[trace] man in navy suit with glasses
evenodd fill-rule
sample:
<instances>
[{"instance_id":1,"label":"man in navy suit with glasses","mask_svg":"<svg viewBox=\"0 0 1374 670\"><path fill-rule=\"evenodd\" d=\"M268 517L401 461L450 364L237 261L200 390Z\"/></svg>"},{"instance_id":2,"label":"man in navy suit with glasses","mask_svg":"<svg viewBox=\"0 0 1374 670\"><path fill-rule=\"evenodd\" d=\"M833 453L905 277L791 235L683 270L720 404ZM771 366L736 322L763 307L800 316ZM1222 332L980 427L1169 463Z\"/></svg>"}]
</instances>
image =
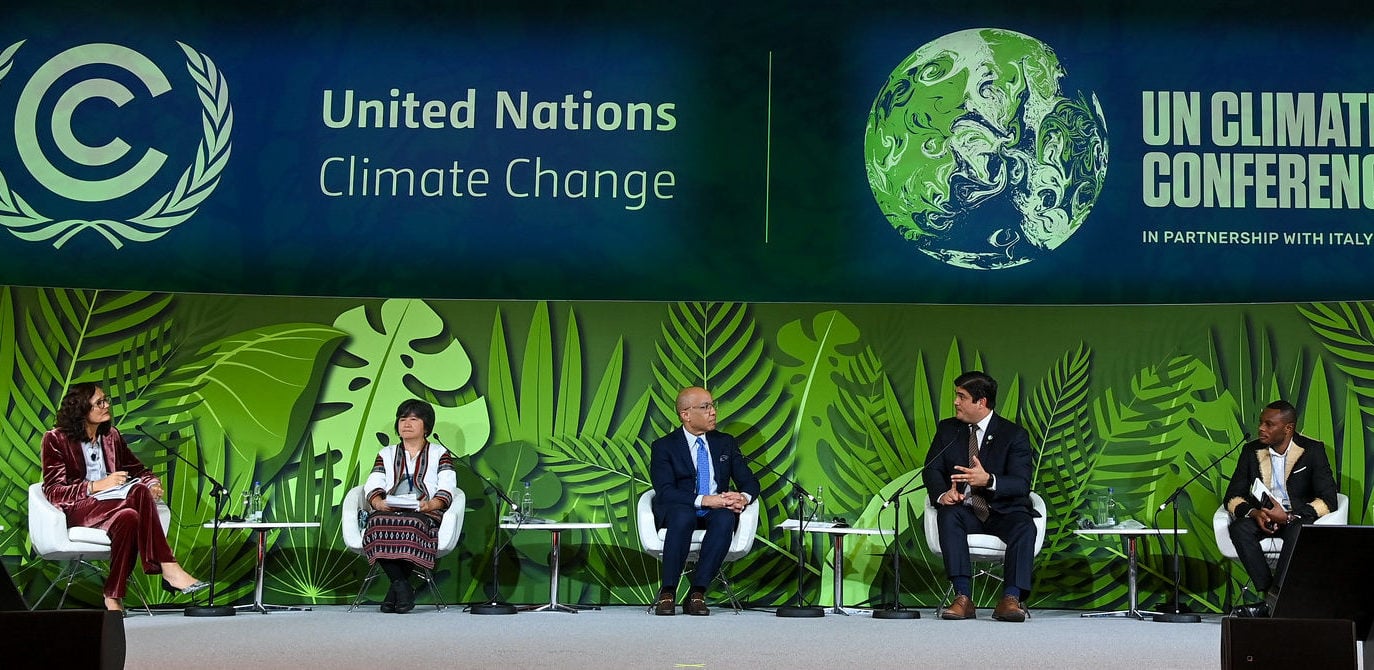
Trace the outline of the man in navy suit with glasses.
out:
<instances>
[{"instance_id":1,"label":"man in navy suit with glasses","mask_svg":"<svg viewBox=\"0 0 1374 670\"><path fill-rule=\"evenodd\" d=\"M679 393L675 404L683 426L655 441L651 446L650 478L656 494L653 503L656 525L666 531L662 560L662 585L654 607L655 615L674 615L676 593L688 556L693 532L700 529L705 531L688 595L683 604L683 613L700 616L709 615L704 594L723 563L741 512L760 495L759 483L745 461L733 436L716 431L716 408L710 392L700 387L689 387Z\"/></svg>"}]
</instances>

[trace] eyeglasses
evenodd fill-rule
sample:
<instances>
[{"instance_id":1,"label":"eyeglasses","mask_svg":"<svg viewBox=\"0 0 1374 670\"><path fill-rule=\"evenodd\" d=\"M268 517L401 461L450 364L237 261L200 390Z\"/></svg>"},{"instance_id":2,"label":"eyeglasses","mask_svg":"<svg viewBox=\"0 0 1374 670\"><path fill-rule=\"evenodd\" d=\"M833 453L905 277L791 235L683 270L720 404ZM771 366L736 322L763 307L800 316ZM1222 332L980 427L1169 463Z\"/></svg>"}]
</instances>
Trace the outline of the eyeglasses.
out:
<instances>
[{"instance_id":1,"label":"eyeglasses","mask_svg":"<svg viewBox=\"0 0 1374 670\"><path fill-rule=\"evenodd\" d=\"M717 408L716 402L707 402L698 405L688 406L692 409L697 409L703 411L707 411L712 410Z\"/></svg>"},{"instance_id":2,"label":"eyeglasses","mask_svg":"<svg viewBox=\"0 0 1374 670\"><path fill-rule=\"evenodd\" d=\"M111 403L108 397L103 397L99 399L92 402L92 406L96 408L102 408L102 409L110 407Z\"/></svg>"}]
</instances>

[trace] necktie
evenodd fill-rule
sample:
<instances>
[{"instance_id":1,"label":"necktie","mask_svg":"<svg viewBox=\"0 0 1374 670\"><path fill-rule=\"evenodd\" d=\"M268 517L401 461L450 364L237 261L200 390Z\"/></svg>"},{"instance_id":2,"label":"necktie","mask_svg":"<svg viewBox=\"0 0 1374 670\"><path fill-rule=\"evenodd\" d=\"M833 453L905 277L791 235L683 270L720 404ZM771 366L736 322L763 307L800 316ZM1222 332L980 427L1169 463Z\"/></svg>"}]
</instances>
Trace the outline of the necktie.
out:
<instances>
[{"instance_id":1,"label":"necktie","mask_svg":"<svg viewBox=\"0 0 1374 670\"><path fill-rule=\"evenodd\" d=\"M986 499L970 485L968 499L975 515L979 520L985 522L989 515L989 506ZM970 428L968 444L969 456L969 466L972 467L975 457L979 455L980 447L976 424L970 424Z\"/></svg>"},{"instance_id":2,"label":"necktie","mask_svg":"<svg viewBox=\"0 0 1374 670\"><path fill-rule=\"evenodd\" d=\"M704 439L698 435L695 441L696 450L697 492L701 496L710 495L710 454ZM697 516L705 516L708 510L703 508L696 510Z\"/></svg>"}]
</instances>

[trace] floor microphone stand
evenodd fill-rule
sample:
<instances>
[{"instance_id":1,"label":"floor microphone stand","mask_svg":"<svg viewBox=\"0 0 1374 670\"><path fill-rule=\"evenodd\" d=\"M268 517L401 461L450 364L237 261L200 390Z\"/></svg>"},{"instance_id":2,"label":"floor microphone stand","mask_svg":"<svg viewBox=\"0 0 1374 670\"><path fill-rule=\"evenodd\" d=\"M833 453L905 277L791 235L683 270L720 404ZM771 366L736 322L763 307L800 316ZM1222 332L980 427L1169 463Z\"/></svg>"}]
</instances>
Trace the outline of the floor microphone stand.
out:
<instances>
[{"instance_id":1,"label":"floor microphone stand","mask_svg":"<svg viewBox=\"0 0 1374 670\"><path fill-rule=\"evenodd\" d=\"M1173 528L1173 577L1174 587L1172 612L1163 612L1153 615L1153 621L1169 623L1199 623L1201 619L1200 615L1181 612L1180 591L1180 573L1178 543L1178 516L1177 497L1171 501L1173 508L1172 522Z\"/></svg>"},{"instance_id":2,"label":"floor microphone stand","mask_svg":"<svg viewBox=\"0 0 1374 670\"><path fill-rule=\"evenodd\" d=\"M809 497L803 489L794 482L787 480L793 486L797 499L797 582L796 605L778 607L775 616L787 618L810 618L823 617L825 613L823 607L803 605L802 594L804 586L805 522L805 510L806 502Z\"/></svg>"},{"instance_id":3,"label":"floor microphone stand","mask_svg":"<svg viewBox=\"0 0 1374 670\"><path fill-rule=\"evenodd\" d=\"M499 570L499 556L506 543L498 545L494 543L492 553L491 581L488 593L489 600L469 605L468 610L473 615L504 615L517 614L517 606L500 601ZM469 466L470 470L487 485L487 490L495 493L500 500L506 504L517 521L523 521L524 513L516 502L475 469ZM496 516L498 531L501 522L498 505L498 512Z\"/></svg>"},{"instance_id":4,"label":"floor microphone stand","mask_svg":"<svg viewBox=\"0 0 1374 670\"><path fill-rule=\"evenodd\" d=\"M212 525L211 566L207 604L203 606L190 606L184 609L184 615L190 617L212 617L235 616L236 610L232 605L216 606L215 601L217 582L217 544L220 522L229 494L227 489L195 463L184 457L178 449L171 448L148 432L141 424L135 429L150 439L176 458L186 464L194 471L211 484L212 488L210 494L215 500Z\"/></svg>"},{"instance_id":5,"label":"floor microphone stand","mask_svg":"<svg viewBox=\"0 0 1374 670\"><path fill-rule=\"evenodd\" d=\"M1197 623L1201 621L1200 615L1181 613L1180 592L1180 576L1178 542L1178 507L1177 500L1186 488L1239 449L1250 439L1247 431L1240 441L1205 467L1199 470L1183 484L1177 488L1155 512L1155 518L1168 504L1173 506L1173 579L1174 585L1173 612L1162 612L1154 615L1153 620L1157 622L1178 623ZM1157 528L1157 524L1152 525Z\"/></svg>"},{"instance_id":6,"label":"floor microphone stand","mask_svg":"<svg viewBox=\"0 0 1374 670\"><path fill-rule=\"evenodd\" d=\"M217 583L217 543L221 519L229 494L227 490L211 480L216 489L211 493L215 500L215 513L212 525L212 534L210 582L206 606L190 606L185 609L184 616L191 617L211 617L234 616L237 610L231 605L216 606L215 602Z\"/></svg>"},{"instance_id":7,"label":"floor microphone stand","mask_svg":"<svg viewBox=\"0 0 1374 670\"><path fill-rule=\"evenodd\" d=\"M894 526L894 537L892 558L894 579L894 594L892 607L885 609L877 609L872 612L872 617L878 619L920 619L919 611L906 609L901 603L900 566L900 524L902 517L901 498L908 494L925 488L926 484L922 483L913 488L900 490L889 500L894 506L895 519Z\"/></svg>"}]
</instances>

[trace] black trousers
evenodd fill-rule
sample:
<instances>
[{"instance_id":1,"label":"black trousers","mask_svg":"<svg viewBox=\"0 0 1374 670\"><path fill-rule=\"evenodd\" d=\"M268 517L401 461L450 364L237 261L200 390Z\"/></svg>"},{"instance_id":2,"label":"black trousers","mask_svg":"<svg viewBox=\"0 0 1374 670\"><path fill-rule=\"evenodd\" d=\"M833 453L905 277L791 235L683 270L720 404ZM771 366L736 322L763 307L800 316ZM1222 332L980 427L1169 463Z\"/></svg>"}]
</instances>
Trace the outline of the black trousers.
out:
<instances>
[{"instance_id":1,"label":"black trousers","mask_svg":"<svg viewBox=\"0 0 1374 670\"><path fill-rule=\"evenodd\" d=\"M1239 559L1246 571L1258 595L1262 596L1273 585L1276 575L1281 575L1286 568L1297 535L1301 526L1307 522L1306 518L1299 523L1287 525L1274 534L1264 533L1254 519L1247 516L1233 520L1228 527L1228 531L1237 552ZM1275 572L1271 572L1265 555L1261 547L1261 539L1276 538L1284 540Z\"/></svg>"}]
</instances>

